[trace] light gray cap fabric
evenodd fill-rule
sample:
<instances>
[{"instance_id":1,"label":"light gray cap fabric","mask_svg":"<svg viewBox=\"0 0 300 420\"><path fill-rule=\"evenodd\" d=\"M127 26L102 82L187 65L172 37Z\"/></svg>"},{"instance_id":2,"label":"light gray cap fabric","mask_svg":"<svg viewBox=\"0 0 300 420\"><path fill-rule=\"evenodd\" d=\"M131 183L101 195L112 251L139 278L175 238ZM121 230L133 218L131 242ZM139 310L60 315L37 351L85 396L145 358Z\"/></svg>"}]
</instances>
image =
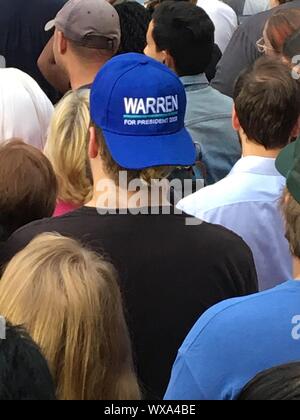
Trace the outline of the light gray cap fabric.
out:
<instances>
[{"instance_id":1,"label":"light gray cap fabric","mask_svg":"<svg viewBox=\"0 0 300 420\"><path fill-rule=\"evenodd\" d=\"M55 18L46 24L45 29L47 32L55 27L64 34L66 38L82 46L89 48L110 50L114 53L118 51L121 37L120 23L118 14L114 7L106 0L69 0L59 12Z\"/></svg>"}]
</instances>

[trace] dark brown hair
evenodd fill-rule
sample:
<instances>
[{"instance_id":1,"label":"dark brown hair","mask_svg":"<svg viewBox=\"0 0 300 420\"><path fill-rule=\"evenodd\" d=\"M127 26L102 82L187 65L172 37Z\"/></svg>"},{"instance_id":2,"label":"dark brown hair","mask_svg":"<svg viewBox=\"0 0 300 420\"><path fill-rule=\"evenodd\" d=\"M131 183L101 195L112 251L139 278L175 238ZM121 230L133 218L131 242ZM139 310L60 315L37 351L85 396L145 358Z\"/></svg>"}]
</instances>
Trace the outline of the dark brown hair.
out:
<instances>
[{"instance_id":1,"label":"dark brown hair","mask_svg":"<svg viewBox=\"0 0 300 420\"><path fill-rule=\"evenodd\" d=\"M300 83L292 77L290 68L278 59L263 57L252 66L241 74L236 83L234 91L234 98L237 115L242 128L249 139L263 146L268 150L282 148L290 142L292 130L295 126L300 115Z\"/></svg>"},{"instance_id":2,"label":"dark brown hair","mask_svg":"<svg viewBox=\"0 0 300 420\"><path fill-rule=\"evenodd\" d=\"M300 25L300 9L278 9L269 19L267 23L266 30L266 34L269 41L272 47L277 54L282 54L283 47L286 39L299 29Z\"/></svg>"},{"instance_id":3,"label":"dark brown hair","mask_svg":"<svg viewBox=\"0 0 300 420\"><path fill-rule=\"evenodd\" d=\"M1 240L5 240L11 234L20 227L32 221L46 217L52 216L56 205L57 189L57 183L55 175L50 162L41 151L29 145L18 139L13 139L0 145L0 216Z\"/></svg>"}]
</instances>

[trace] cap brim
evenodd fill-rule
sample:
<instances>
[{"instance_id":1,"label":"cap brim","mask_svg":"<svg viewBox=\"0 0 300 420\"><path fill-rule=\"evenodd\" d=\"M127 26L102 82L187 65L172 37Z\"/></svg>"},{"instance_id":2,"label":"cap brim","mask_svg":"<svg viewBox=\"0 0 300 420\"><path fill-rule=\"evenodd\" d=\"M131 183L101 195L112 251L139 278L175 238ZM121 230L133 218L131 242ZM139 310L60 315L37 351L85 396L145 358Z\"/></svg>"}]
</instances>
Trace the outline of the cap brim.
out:
<instances>
[{"instance_id":1,"label":"cap brim","mask_svg":"<svg viewBox=\"0 0 300 420\"><path fill-rule=\"evenodd\" d=\"M294 142L285 147L279 154L276 160L276 168L280 174L282 174L286 179L289 173L293 168L295 160L297 143L300 140L298 140Z\"/></svg>"},{"instance_id":2,"label":"cap brim","mask_svg":"<svg viewBox=\"0 0 300 420\"><path fill-rule=\"evenodd\" d=\"M44 28L46 32L52 30L55 26L55 19L54 19L50 21L45 25L45 28Z\"/></svg>"},{"instance_id":3,"label":"cap brim","mask_svg":"<svg viewBox=\"0 0 300 420\"><path fill-rule=\"evenodd\" d=\"M152 167L161 166L190 166L194 164L196 159L196 150L193 142L186 129L183 129L177 133L161 136L126 136L102 130L108 148L114 160L123 168L131 170L139 170Z\"/></svg>"}]
</instances>

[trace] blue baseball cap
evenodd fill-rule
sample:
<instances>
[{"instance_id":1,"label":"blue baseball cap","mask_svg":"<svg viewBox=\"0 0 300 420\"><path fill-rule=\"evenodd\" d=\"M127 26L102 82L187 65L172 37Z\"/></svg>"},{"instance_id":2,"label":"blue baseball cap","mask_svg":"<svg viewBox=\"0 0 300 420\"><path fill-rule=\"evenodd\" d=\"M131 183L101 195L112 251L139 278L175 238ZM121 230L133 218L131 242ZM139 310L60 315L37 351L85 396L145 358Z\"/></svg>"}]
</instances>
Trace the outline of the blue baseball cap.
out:
<instances>
[{"instance_id":1,"label":"blue baseball cap","mask_svg":"<svg viewBox=\"0 0 300 420\"><path fill-rule=\"evenodd\" d=\"M96 77L91 90L90 108L92 121L101 129L106 143L112 157L122 168L135 170L159 166L189 166L194 164L196 156L195 148L192 140L184 126L184 121L186 109L186 96L184 88L178 76L164 65L142 54L131 53L117 56L104 65Z\"/></svg>"}]
</instances>

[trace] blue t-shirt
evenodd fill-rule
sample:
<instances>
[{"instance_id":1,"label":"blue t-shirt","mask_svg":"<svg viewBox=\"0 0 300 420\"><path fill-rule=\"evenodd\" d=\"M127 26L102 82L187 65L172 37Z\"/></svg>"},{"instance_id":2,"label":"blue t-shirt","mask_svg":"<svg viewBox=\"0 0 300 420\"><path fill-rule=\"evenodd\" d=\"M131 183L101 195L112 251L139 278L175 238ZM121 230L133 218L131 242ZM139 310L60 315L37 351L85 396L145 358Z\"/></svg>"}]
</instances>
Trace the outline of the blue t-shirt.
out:
<instances>
[{"instance_id":1,"label":"blue t-shirt","mask_svg":"<svg viewBox=\"0 0 300 420\"><path fill-rule=\"evenodd\" d=\"M179 351L172 373L171 380L165 396L165 400L229 400L236 399L245 385L260 372L276 366L300 360L300 281L293 280L267 291L246 297L227 300L215 306L206 312L197 322L187 337Z\"/></svg>"}]
</instances>

